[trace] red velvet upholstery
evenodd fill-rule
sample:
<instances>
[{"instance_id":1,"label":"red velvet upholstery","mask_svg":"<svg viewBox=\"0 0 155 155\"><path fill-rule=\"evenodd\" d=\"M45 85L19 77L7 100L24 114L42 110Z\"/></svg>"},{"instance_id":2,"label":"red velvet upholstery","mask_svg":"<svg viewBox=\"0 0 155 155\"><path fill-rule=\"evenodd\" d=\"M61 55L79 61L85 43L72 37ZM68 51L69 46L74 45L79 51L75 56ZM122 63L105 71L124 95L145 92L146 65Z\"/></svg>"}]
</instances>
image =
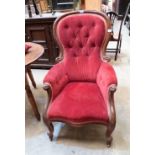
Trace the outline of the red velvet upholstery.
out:
<instances>
[{"instance_id":1,"label":"red velvet upholstery","mask_svg":"<svg viewBox=\"0 0 155 155\"><path fill-rule=\"evenodd\" d=\"M88 82L70 82L70 83L66 85L64 89L61 92L50 105L48 109L47 114L49 118L60 118L60 119L74 122L97 121L102 121L106 122L108 121L108 117L107 110L104 100L100 91L96 83Z\"/></svg>"},{"instance_id":2,"label":"red velvet upholstery","mask_svg":"<svg viewBox=\"0 0 155 155\"><path fill-rule=\"evenodd\" d=\"M117 84L117 80L115 72L111 65L107 64L109 63L104 63L104 61L100 66L97 76L97 77L96 81L99 88L105 101L106 106L108 103L109 105L109 100L108 96L109 86L113 84Z\"/></svg>"},{"instance_id":3,"label":"red velvet upholstery","mask_svg":"<svg viewBox=\"0 0 155 155\"><path fill-rule=\"evenodd\" d=\"M62 46L63 50L63 60L57 64L49 71L44 80L44 83L49 83L52 88L52 98L49 104L47 111L47 118L53 120L64 120L74 122L87 122L92 121L96 122L99 121L108 122L109 118L108 113L108 108L107 104L109 104L108 97L108 89L111 84L117 84L117 81L115 73L111 65L101 60L100 54L102 47L105 42L105 36L107 32L107 24L105 19L99 15L86 13L84 14L78 14L66 16L59 21L56 26L56 35L58 40Z\"/></svg>"},{"instance_id":4,"label":"red velvet upholstery","mask_svg":"<svg viewBox=\"0 0 155 155\"><path fill-rule=\"evenodd\" d=\"M68 82L69 80L68 81L68 76L66 72L65 73L65 69L62 64L63 63L60 63L56 65L50 70L49 71L44 80L44 83L49 83L52 87L52 99L54 100L55 98L61 90Z\"/></svg>"},{"instance_id":5,"label":"red velvet upholstery","mask_svg":"<svg viewBox=\"0 0 155 155\"><path fill-rule=\"evenodd\" d=\"M84 14L86 15L78 14L80 15L76 15L76 19L75 15L69 16L65 18L64 18L58 23L57 28L57 32L58 38L63 46L64 50L64 57L63 64L68 74L70 82L71 81L95 81L96 79L96 75L101 62L100 55L100 49L101 45L103 42L106 28L105 21L98 16L96 15Z\"/></svg>"}]
</instances>

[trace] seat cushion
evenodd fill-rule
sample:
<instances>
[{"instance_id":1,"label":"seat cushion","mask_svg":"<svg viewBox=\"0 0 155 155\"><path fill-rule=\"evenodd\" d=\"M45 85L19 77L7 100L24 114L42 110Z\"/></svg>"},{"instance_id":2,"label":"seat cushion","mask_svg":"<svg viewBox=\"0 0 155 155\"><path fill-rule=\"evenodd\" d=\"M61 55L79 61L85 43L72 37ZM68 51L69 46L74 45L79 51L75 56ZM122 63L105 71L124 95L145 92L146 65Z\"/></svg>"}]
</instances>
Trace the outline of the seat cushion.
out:
<instances>
[{"instance_id":1,"label":"seat cushion","mask_svg":"<svg viewBox=\"0 0 155 155\"><path fill-rule=\"evenodd\" d=\"M49 119L58 120L62 120L71 122L76 123L85 123L93 121L96 122L108 122L108 117L107 108L103 98L99 89L96 83L88 82L72 82L67 84L58 96L50 104L47 111L47 116Z\"/></svg>"}]
</instances>

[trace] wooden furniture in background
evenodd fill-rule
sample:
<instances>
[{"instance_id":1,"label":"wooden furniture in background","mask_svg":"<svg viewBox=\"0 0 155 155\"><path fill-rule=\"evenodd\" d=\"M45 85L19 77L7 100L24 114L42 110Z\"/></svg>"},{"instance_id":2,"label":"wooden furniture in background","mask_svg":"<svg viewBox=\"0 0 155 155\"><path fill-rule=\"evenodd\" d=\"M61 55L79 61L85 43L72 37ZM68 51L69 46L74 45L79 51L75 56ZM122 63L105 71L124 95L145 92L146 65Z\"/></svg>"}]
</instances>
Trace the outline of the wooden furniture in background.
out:
<instances>
[{"instance_id":1,"label":"wooden furniture in background","mask_svg":"<svg viewBox=\"0 0 155 155\"><path fill-rule=\"evenodd\" d=\"M26 36L25 40L28 42L32 42L41 44L45 49L45 51L43 55L36 61L31 64L31 68L48 69L52 67L55 63L56 62L55 60L59 53L59 49L58 46L53 37L53 24L57 17L58 17L56 14L52 15L51 13L47 13L49 14L45 16L42 13L42 17L36 17L34 16L30 18L26 18L25 21L25 26ZM86 1L88 5L89 2L92 1L91 5L92 5L94 11L95 8L93 4L93 2L96 2L96 0L81 0L81 7L82 9L86 9ZM95 3L98 4L100 3Z\"/></svg>"},{"instance_id":2,"label":"wooden furniture in background","mask_svg":"<svg viewBox=\"0 0 155 155\"><path fill-rule=\"evenodd\" d=\"M29 17L32 17L32 13L33 13L31 9L33 8L31 8L33 5L35 13L37 16L39 13L38 7L35 0L25 0L25 6L27 6Z\"/></svg>"},{"instance_id":3,"label":"wooden furniture in background","mask_svg":"<svg viewBox=\"0 0 155 155\"><path fill-rule=\"evenodd\" d=\"M84 5L85 3L85 10L92 10L101 11L101 7L102 1L100 0L85 0Z\"/></svg>"},{"instance_id":4,"label":"wooden furniture in background","mask_svg":"<svg viewBox=\"0 0 155 155\"><path fill-rule=\"evenodd\" d=\"M128 12L125 14L127 14L126 17L124 24L126 25L129 31L129 37L130 35L130 2L128 5Z\"/></svg>"},{"instance_id":5,"label":"wooden furniture in background","mask_svg":"<svg viewBox=\"0 0 155 155\"><path fill-rule=\"evenodd\" d=\"M115 60L117 60L117 56L119 52L120 53L121 52L122 36L122 28L124 23L129 11L130 5L129 3L128 5L124 14L123 13L123 18L121 20L119 29L118 33L116 33L112 31L109 43L112 42L116 42L116 47L114 48L107 48L106 52L107 51L108 52L115 53ZM111 20L112 24L113 27L114 24L115 19L117 19L119 17L118 14L112 11L109 12L107 12L107 14Z\"/></svg>"},{"instance_id":6,"label":"wooden furniture in background","mask_svg":"<svg viewBox=\"0 0 155 155\"><path fill-rule=\"evenodd\" d=\"M40 45L34 43L26 42L26 44L31 46L25 56L25 89L30 103L32 107L34 113L38 121L39 119L40 121L40 115L38 110L37 105L35 101L34 97L30 88L30 87L27 75L28 74L32 82L32 84L36 89L36 85L30 68L30 64L37 60L43 53L44 52L44 48Z\"/></svg>"},{"instance_id":7,"label":"wooden furniture in background","mask_svg":"<svg viewBox=\"0 0 155 155\"><path fill-rule=\"evenodd\" d=\"M108 11L107 13L106 11L107 16L110 18L112 26L112 33L113 31L114 23L117 18L118 18L118 14L116 12L112 11Z\"/></svg>"},{"instance_id":8,"label":"wooden furniture in background","mask_svg":"<svg viewBox=\"0 0 155 155\"><path fill-rule=\"evenodd\" d=\"M113 0L113 11L117 13L121 19L122 17L123 19L123 15L124 15L129 2L131 1L129 0Z\"/></svg>"},{"instance_id":9,"label":"wooden furniture in background","mask_svg":"<svg viewBox=\"0 0 155 155\"><path fill-rule=\"evenodd\" d=\"M107 49L106 51L110 53L115 53L115 58L113 59L117 60L117 56L119 52L120 53L121 50L122 38L121 32L123 24L123 20L121 20L120 29L119 27L119 32L116 34L113 30L114 24L116 19L118 19L118 14L116 12L110 11L106 13L108 14L106 15L110 18L112 25L112 32L109 43L112 42L116 42L116 47L112 48L107 48Z\"/></svg>"},{"instance_id":10,"label":"wooden furniture in background","mask_svg":"<svg viewBox=\"0 0 155 155\"><path fill-rule=\"evenodd\" d=\"M31 42L40 44L44 47L45 51L43 55L36 61L31 64L31 68L48 69L52 67L55 63L55 59L58 55L58 47L54 40L53 35L53 23L57 17L50 14L49 13L49 17L34 17L25 19L25 23L26 39L27 42Z\"/></svg>"},{"instance_id":11,"label":"wooden furniture in background","mask_svg":"<svg viewBox=\"0 0 155 155\"><path fill-rule=\"evenodd\" d=\"M75 0L52 0L52 11L71 11L75 10L76 5Z\"/></svg>"},{"instance_id":12,"label":"wooden furniture in background","mask_svg":"<svg viewBox=\"0 0 155 155\"><path fill-rule=\"evenodd\" d=\"M47 0L39 0L40 8L42 13L45 12L49 11L48 10L48 5Z\"/></svg>"},{"instance_id":13,"label":"wooden furniture in background","mask_svg":"<svg viewBox=\"0 0 155 155\"><path fill-rule=\"evenodd\" d=\"M27 66L26 68L26 72L28 75L34 88L36 88L36 84L31 70L30 66Z\"/></svg>"}]
</instances>

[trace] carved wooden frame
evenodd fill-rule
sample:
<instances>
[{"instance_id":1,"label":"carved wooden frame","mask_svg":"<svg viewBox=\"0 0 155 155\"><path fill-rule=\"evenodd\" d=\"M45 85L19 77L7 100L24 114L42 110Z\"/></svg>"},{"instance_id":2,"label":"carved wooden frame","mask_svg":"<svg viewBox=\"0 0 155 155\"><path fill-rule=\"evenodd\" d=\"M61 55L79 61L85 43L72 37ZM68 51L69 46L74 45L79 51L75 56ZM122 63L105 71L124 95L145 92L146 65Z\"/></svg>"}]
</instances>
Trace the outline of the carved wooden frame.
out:
<instances>
[{"instance_id":1,"label":"carved wooden frame","mask_svg":"<svg viewBox=\"0 0 155 155\"><path fill-rule=\"evenodd\" d=\"M47 92L48 96L48 102L43 115L43 120L49 130L49 132L48 134L51 141L53 138L53 134L54 128L52 122L61 122L69 124L69 125L79 127L83 125L90 124L102 124L106 126L107 126L106 134L106 143L108 147L110 147L112 142L112 137L111 135L115 127L116 121L116 115L114 103L114 92L116 91L116 87L118 87L114 84L110 85L108 90L109 105L108 103L109 115L109 123L108 123L101 121L96 121L78 122L80 123L69 121L70 120L59 119L61 118L49 119L47 117L47 111L49 104L52 100L52 87L49 83L45 83L43 87ZM102 49L104 49L100 51L100 54L102 61L107 61L108 59L109 58L104 57L105 51L110 38L111 32L112 31L108 31L109 30L111 30L111 24L109 20L105 14L99 12L93 11L84 11L81 13L91 13L103 16L107 22L107 29L108 32L106 35L105 39L102 44ZM56 32L56 27L58 23L58 21L62 19L63 17L74 14L78 14L82 12L78 11L75 11L66 14L62 16L56 20L53 27L54 37L58 44L60 49L60 53L57 59L57 61L61 61L63 58L63 48L60 43L57 37Z\"/></svg>"}]
</instances>

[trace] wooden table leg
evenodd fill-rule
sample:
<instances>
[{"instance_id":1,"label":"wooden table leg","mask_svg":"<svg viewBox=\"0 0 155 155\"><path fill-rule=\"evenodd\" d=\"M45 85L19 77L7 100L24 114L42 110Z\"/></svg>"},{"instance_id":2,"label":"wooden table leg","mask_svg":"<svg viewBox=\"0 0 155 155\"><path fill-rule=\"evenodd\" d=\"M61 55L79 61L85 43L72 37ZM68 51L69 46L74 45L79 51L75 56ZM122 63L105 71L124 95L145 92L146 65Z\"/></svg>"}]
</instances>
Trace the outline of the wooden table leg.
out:
<instances>
[{"instance_id":1,"label":"wooden table leg","mask_svg":"<svg viewBox=\"0 0 155 155\"><path fill-rule=\"evenodd\" d=\"M39 120L40 122L40 116L36 103L33 95L31 90L27 79L27 75L25 73L25 87L28 98L32 107L34 113L38 121Z\"/></svg>"},{"instance_id":2,"label":"wooden table leg","mask_svg":"<svg viewBox=\"0 0 155 155\"><path fill-rule=\"evenodd\" d=\"M26 67L27 71L28 74L34 88L36 88L36 84L31 70L30 67Z\"/></svg>"}]
</instances>

